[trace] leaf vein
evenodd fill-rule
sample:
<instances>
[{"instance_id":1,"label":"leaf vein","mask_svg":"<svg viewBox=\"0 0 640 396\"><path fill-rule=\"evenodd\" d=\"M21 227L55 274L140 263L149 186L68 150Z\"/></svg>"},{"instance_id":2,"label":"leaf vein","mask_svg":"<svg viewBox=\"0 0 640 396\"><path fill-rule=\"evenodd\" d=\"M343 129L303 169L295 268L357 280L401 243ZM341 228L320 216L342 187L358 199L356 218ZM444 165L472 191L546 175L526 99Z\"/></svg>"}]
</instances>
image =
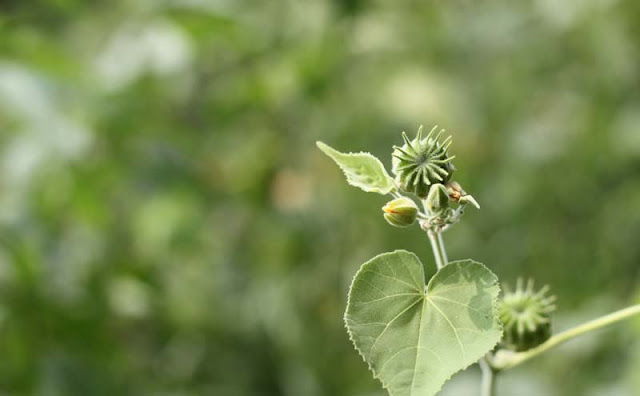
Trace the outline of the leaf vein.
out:
<instances>
[{"instance_id":1,"label":"leaf vein","mask_svg":"<svg viewBox=\"0 0 640 396\"><path fill-rule=\"evenodd\" d=\"M376 346L377 343L382 336L387 330L394 321L396 320L403 314L423 299L421 298L419 299L418 299L400 312L390 321L389 322L382 331L376 338L369 351L369 354L371 354Z\"/></svg>"},{"instance_id":2,"label":"leaf vein","mask_svg":"<svg viewBox=\"0 0 640 396\"><path fill-rule=\"evenodd\" d=\"M422 306L419 324L417 346L419 347L420 345L423 326L423 319L425 308L425 300L427 299L423 299L423 304ZM411 393L413 393L413 390L415 385L417 369L416 368L418 364L418 359L419 349L416 349L416 352L414 364L414 372L411 384Z\"/></svg>"},{"instance_id":3,"label":"leaf vein","mask_svg":"<svg viewBox=\"0 0 640 396\"><path fill-rule=\"evenodd\" d=\"M414 285L408 283L394 277L378 272L370 270L367 270L362 273L367 273L367 272L385 277L408 286L420 292L421 290Z\"/></svg>"},{"instance_id":4,"label":"leaf vein","mask_svg":"<svg viewBox=\"0 0 640 396\"><path fill-rule=\"evenodd\" d=\"M486 312L481 311L476 308L470 306L470 305L459 302L454 300L439 296L435 296L431 295L430 298L440 299L441 300L456 304L467 308L477 312L481 314L486 315Z\"/></svg>"},{"instance_id":5,"label":"leaf vein","mask_svg":"<svg viewBox=\"0 0 640 396\"><path fill-rule=\"evenodd\" d=\"M402 296L420 296L423 294L421 293L398 293L400 294L389 295L376 299L368 301L356 301L353 303L362 304L368 304L384 300L390 298L392 298Z\"/></svg>"},{"instance_id":6,"label":"leaf vein","mask_svg":"<svg viewBox=\"0 0 640 396\"><path fill-rule=\"evenodd\" d=\"M457 340L459 346L462 353L463 359L464 361L466 358L466 353L464 349L463 345L460 339L456 328L453 324L449 319L446 314L439 309L436 304L432 302L430 298L428 298L429 302L444 318L448 323L452 329Z\"/></svg>"}]
</instances>

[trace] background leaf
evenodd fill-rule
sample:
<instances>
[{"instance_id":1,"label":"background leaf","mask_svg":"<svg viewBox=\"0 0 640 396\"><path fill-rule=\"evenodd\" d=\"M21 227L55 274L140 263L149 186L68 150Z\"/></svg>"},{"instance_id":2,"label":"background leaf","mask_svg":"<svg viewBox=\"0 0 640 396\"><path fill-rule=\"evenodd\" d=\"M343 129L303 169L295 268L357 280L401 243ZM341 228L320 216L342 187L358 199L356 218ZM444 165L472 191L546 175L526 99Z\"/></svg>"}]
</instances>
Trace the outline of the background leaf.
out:
<instances>
[{"instance_id":1,"label":"background leaf","mask_svg":"<svg viewBox=\"0 0 640 396\"><path fill-rule=\"evenodd\" d=\"M363 265L355 277L351 287L345 319L350 336L356 347L384 387L394 396L421 396L434 395L453 374L475 362L495 346L500 339L502 331L497 319L496 304L499 289L496 276L483 265L470 259L452 262L437 272L425 287L423 266L417 256L407 251L396 251L379 255Z\"/></svg>"},{"instance_id":2,"label":"background leaf","mask_svg":"<svg viewBox=\"0 0 640 396\"><path fill-rule=\"evenodd\" d=\"M388 174L381 162L376 157L369 153L342 153L321 142L316 142L318 148L335 161L343 171L349 184L358 187L367 192L375 192L381 194L387 194L394 189L394 184L392 179Z\"/></svg>"}]
</instances>

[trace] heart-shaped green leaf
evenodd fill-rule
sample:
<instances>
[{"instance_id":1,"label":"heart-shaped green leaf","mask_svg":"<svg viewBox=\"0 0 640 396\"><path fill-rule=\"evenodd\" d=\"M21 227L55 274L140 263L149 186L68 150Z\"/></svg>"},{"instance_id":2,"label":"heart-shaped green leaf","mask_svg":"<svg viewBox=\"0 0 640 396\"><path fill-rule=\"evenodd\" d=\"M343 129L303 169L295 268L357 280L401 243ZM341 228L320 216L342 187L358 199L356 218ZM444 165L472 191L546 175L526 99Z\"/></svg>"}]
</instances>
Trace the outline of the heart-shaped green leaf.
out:
<instances>
[{"instance_id":1,"label":"heart-shaped green leaf","mask_svg":"<svg viewBox=\"0 0 640 396\"><path fill-rule=\"evenodd\" d=\"M339 167L343 170L349 184L357 187L367 192L375 192L383 195L387 194L395 188L392 177L390 177L382 164L376 157L369 153L342 153L321 142L316 142L317 145L320 150L334 160Z\"/></svg>"},{"instance_id":2,"label":"heart-shaped green leaf","mask_svg":"<svg viewBox=\"0 0 640 396\"><path fill-rule=\"evenodd\" d=\"M373 372L392 396L427 396L436 394L447 380L455 373L475 362L494 347L501 338L502 330L498 319L496 306L499 289L496 276L482 264L471 260L454 261L441 269L430 279L426 288L424 268L417 256L407 251L396 251L379 255L363 265L356 275L351 286L345 319L350 338Z\"/></svg>"}]
</instances>

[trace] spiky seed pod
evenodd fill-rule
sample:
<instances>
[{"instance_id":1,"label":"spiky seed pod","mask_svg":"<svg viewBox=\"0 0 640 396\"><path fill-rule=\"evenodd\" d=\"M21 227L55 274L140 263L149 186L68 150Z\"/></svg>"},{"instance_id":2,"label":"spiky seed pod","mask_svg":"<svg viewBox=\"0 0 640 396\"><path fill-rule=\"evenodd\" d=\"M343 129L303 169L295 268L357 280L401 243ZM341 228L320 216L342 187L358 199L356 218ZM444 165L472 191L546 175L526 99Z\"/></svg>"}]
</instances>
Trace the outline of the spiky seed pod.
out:
<instances>
[{"instance_id":1,"label":"spiky seed pod","mask_svg":"<svg viewBox=\"0 0 640 396\"><path fill-rule=\"evenodd\" d=\"M549 339L551 335L550 315L555 309L555 296L545 296L550 287L545 286L537 292L534 291L534 281L530 279L525 289L522 279L518 279L515 291L511 292L506 285L504 294L499 309L499 317L504 327L503 346L519 352L528 350L537 346Z\"/></svg>"},{"instance_id":2,"label":"spiky seed pod","mask_svg":"<svg viewBox=\"0 0 640 396\"><path fill-rule=\"evenodd\" d=\"M403 191L415 194L422 199L427 197L430 185L435 183L446 184L450 179L452 174L455 169L451 162L454 156L449 157L447 151L452 141L452 136L448 137L441 142L439 140L444 130L435 133L437 126L432 129L426 137L422 138L422 125L413 140L409 140L405 132L401 133L405 143L402 147L395 146L392 155L392 170L399 188Z\"/></svg>"},{"instance_id":3,"label":"spiky seed pod","mask_svg":"<svg viewBox=\"0 0 640 396\"><path fill-rule=\"evenodd\" d=\"M414 201L407 197L400 197L388 202L382 209L384 213L384 217L389 224L396 227L407 227L414 223L417 217L418 208Z\"/></svg>"}]
</instances>

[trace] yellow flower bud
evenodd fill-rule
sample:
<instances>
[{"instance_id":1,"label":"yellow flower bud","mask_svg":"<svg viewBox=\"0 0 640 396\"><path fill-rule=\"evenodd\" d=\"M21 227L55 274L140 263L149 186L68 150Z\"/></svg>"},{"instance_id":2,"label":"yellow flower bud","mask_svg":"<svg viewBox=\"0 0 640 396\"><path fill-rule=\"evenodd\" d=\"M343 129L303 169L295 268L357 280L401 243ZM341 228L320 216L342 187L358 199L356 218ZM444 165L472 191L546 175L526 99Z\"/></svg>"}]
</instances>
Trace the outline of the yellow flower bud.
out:
<instances>
[{"instance_id":1,"label":"yellow flower bud","mask_svg":"<svg viewBox=\"0 0 640 396\"><path fill-rule=\"evenodd\" d=\"M388 202L382 209L384 213L384 217L390 225L397 227L407 227L414 223L417 217L418 207L412 199L405 197L400 197Z\"/></svg>"}]
</instances>

